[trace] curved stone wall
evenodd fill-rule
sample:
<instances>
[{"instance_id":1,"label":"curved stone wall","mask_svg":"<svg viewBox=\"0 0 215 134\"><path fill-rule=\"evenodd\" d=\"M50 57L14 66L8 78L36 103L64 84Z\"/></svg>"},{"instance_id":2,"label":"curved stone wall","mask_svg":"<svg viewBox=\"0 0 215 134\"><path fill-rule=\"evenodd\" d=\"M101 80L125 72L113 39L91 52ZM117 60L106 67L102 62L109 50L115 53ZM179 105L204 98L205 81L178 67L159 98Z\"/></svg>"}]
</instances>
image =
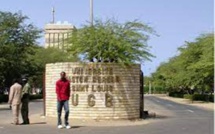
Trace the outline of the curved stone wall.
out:
<instances>
[{"instance_id":1,"label":"curved stone wall","mask_svg":"<svg viewBox=\"0 0 215 134\"><path fill-rule=\"evenodd\" d=\"M136 64L129 67L123 67L117 64L111 63L73 63L68 62L64 63L55 63L46 65L45 85L46 97L46 117L57 117L56 102L55 83L60 77L60 72L65 70L67 77L71 82L71 95L69 103L70 107L70 118L93 119L132 119L139 118L140 100L140 65Z\"/></svg>"}]
</instances>

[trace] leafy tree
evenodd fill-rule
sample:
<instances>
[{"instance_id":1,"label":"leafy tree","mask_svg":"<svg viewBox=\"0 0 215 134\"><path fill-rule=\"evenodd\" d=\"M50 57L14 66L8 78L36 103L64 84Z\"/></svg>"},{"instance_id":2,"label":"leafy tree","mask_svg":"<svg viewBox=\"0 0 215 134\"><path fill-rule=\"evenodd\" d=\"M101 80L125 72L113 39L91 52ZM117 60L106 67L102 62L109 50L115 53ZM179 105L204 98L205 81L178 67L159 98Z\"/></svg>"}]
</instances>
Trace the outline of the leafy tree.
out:
<instances>
[{"instance_id":1,"label":"leafy tree","mask_svg":"<svg viewBox=\"0 0 215 134\"><path fill-rule=\"evenodd\" d=\"M77 55L81 57L83 61L102 62L116 62L124 64L128 64L136 62L141 62L145 60L150 60L150 58L154 56L149 52L149 47L147 43L150 34L155 34L152 28L141 22L137 21L128 22L121 24L114 20L108 20L104 22L100 20L96 20L94 26L89 25L85 25L81 28L74 31L68 39L68 43L72 44L68 51L73 55Z\"/></svg>"},{"instance_id":2,"label":"leafy tree","mask_svg":"<svg viewBox=\"0 0 215 134\"><path fill-rule=\"evenodd\" d=\"M36 53L30 57L32 61L43 69L44 69L44 68L47 63L64 62L75 62L79 60L77 59L79 58L75 57L69 53L57 48L51 47L47 48L39 47L35 50Z\"/></svg>"},{"instance_id":3,"label":"leafy tree","mask_svg":"<svg viewBox=\"0 0 215 134\"><path fill-rule=\"evenodd\" d=\"M187 43L186 48L188 49L184 50L181 50L181 52L184 56L188 56L190 57L188 61L186 58L186 62L189 63L186 69L187 69L188 74L190 74L190 76L187 83L189 82L193 87L194 85L195 89L200 89L203 94L205 89L206 90L212 89L214 81L214 38L214 34L205 34L207 35L203 35L198 38L197 38L195 42L191 42Z\"/></svg>"},{"instance_id":4,"label":"leafy tree","mask_svg":"<svg viewBox=\"0 0 215 134\"><path fill-rule=\"evenodd\" d=\"M31 69L31 62L27 57L34 54L33 50L37 43L36 44L36 39L38 39L41 31L31 24L26 24L27 17L22 15L19 11L19 13L1 12L0 10L0 64L0 81L3 81L3 84L10 87L12 79L19 76L23 74L27 74L31 72L30 67Z\"/></svg>"},{"instance_id":5,"label":"leafy tree","mask_svg":"<svg viewBox=\"0 0 215 134\"><path fill-rule=\"evenodd\" d=\"M45 70L45 65L49 63L64 62L76 62L80 60L76 57L75 57L69 53L64 51L57 48L51 47L48 48L40 47L39 46L34 49L35 53L35 55L29 55L29 57L28 57L31 62L33 66L34 70L35 73L31 75L30 80L34 87L42 87L43 81L43 77Z\"/></svg>"},{"instance_id":6,"label":"leafy tree","mask_svg":"<svg viewBox=\"0 0 215 134\"><path fill-rule=\"evenodd\" d=\"M207 35L202 35L199 37L193 42L186 42L186 44L178 49L180 52L180 54L170 59L167 63L161 64L153 75L153 80L157 82L162 82L166 87L167 88L171 89L172 92L173 90L180 91L185 91L188 93L198 92L199 93L203 93L206 91L210 91L213 89L214 77L214 57L213 53L214 47L213 42L214 38L214 34L205 34Z\"/></svg>"}]
</instances>

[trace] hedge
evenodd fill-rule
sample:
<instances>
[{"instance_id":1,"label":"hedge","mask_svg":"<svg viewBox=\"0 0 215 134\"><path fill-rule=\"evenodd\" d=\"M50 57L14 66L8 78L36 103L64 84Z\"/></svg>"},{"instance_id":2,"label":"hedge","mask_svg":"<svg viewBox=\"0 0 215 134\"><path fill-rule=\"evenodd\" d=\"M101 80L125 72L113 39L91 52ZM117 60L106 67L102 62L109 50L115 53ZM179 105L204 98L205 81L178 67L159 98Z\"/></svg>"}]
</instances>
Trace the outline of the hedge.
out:
<instances>
[{"instance_id":1,"label":"hedge","mask_svg":"<svg viewBox=\"0 0 215 134\"><path fill-rule=\"evenodd\" d=\"M4 102L8 102L8 95L6 95L0 94L0 103Z\"/></svg>"},{"instance_id":2,"label":"hedge","mask_svg":"<svg viewBox=\"0 0 215 134\"><path fill-rule=\"evenodd\" d=\"M189 99L193 101L203 101L210 102L214 102L214 95L201 94L197 94L189 95L191 94L186 94L185 93L184 98Z\"/></svg>"},{"instance_id":3,"label":"hedge","mask_svg":"<svg viewBox=\"0 0 215 134\"><path fill-rule=\"evenodd\" d=\"M180 92L169 92L169 96L179 98L183 98L184 96L184 94Z\"/></svg>"},{"instance_id":4,"label":"hedge","mask_svg":"<svg viewBox=\"0 0 215 134\"><path fill-rule=\"evenodd\" d=\"M189 94L185 94L183 98L191 100L193 100L193 95Z\"/></svg>"}]
</instances>

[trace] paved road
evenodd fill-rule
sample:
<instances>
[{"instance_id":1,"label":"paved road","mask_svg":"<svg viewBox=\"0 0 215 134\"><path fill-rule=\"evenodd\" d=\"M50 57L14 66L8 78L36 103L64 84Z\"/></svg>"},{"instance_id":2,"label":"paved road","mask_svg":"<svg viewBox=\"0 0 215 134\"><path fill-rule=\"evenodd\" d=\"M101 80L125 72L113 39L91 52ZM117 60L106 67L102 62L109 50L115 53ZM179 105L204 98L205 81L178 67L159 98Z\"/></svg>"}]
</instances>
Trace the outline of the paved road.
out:
<instances>
[{"instance_id":1,"label":"paved road","mask_svg":"<svg viewBox=\"0 0 215 134\"><path fill-rule=\"evenodd\" d=\"M170 101L161 99L153 96L145 96L145 110L149 110L149 112L155 112L157 116L156 118L150 118L144 121L150 123L142 125L125 126L99 127L73 126L73 128L69 130L58 130L55 125L49 124L45 124L44 120L38 118L37 122L27 126L14 126L9 124L9 119L11 119L10 115L10 111L6 109L0 109L0 134L21 134L25 133L38 134L47 134L51 133L56 134L98 134L153 134L213 134L214 128L213 129L214 123L214 116L213 111L209 111L194 107L175 103ZM33 117L35 114L42 113L42 102L30 102L31 116Z\"/></svg>"},{"instance_id":2,"label":"paved road","mask_svg":"<svg viewBox=\"0 0 215 134\"><path fill-rule=\"evenodd\" d=\"M156 120L156 122L152 123L146 127L147 130L154 129L152 132L147 134L213 134L214 132L214 111L211 111L202 109L192 106L180 104L168 100L164 100L153 96L145 96L145 107L146 111L147 109L152 112L156 112L160 118L160 120Z\"/></svg>"}]
</instances>

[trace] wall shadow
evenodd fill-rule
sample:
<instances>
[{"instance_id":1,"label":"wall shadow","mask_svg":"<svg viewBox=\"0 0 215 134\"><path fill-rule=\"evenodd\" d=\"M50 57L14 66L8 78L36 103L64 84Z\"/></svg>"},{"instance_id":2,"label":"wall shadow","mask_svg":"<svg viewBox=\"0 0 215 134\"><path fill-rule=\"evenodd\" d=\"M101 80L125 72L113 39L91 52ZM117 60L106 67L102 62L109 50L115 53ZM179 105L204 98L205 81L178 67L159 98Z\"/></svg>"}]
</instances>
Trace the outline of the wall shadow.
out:
<instances>
[{"instance_id":1,"label":"wall shadow","mask_svg":"<svg viewBox=\"0 0 215 134\"><path fill-rule=\"evenodd\" d=\"M48 123L45 122L35 122L33 123L28 124L30 125L43 125Z\"/></svg>"},{"instance_id":2,"label":"wall shadow","mask_svg":"<svg viewBox=\"0 0 215 134\"><path fill-rule=\"evenodd\" d=\"M129 79L129 84L128 82L125 86L121 81L115 85L116 88L120 87L120 96L119 94L117 95L116 96L119 103L124 106L125 111L127 114L127 118L124 118L130 121L135 121L136 119L140 119L139 116L139 110L137 111L133 109L138 109L140 108L140 106L136 106L137 104L133 101L139 102L139 100L140 96L139 97L137 101L136 99L138 95L140 95L140 91L139 85L137 89L133 89L133 87L137 87L136 83L137 84L139 84L140 80L139 73L137 77L135 70L136 71L140 69L138 67L133 69L132 67L133 65L131 66L126 66L122 67L126 72L123 71L119 72L123 75L125 73L129 73L124 77L128 77L124 79ZM131 92L131 90L134 90L134 92ZM134 66L137 66L135 63ZM121 99L121 98L123 98L122 102ZM137 115L138 113L138 117Z\"/></svg>"}]
</instances>

